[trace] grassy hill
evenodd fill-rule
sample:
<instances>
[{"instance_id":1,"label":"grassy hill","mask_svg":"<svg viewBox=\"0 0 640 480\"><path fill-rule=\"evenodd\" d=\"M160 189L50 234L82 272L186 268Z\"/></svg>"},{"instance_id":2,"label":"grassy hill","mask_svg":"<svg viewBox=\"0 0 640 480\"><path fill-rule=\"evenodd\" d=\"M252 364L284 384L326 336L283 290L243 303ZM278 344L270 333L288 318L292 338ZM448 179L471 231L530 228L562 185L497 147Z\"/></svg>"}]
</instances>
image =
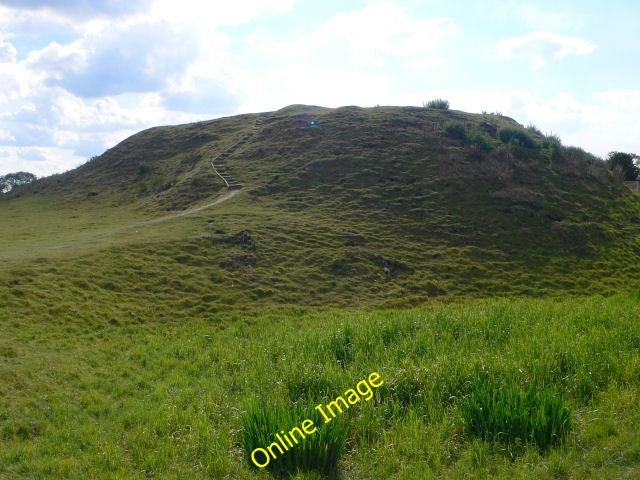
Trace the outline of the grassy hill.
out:
<instances>
[{"instance_id":1,"label":"grassy hill","mask_svg":"<svg viewBox=\"0 0 640 480\"><path fill-rule=\"evenodd\" d=\"M416 108L327 108L294 106L272 113L249 115L174 127L160 127L141 132L79 168L12 192L0 205L0 222L9 226L1 239L0 260L36 272L47 272L48 281L66 282L72 276L98 290L107 282L125 289L138 272L147 272L144 293L160 290L167 279L158 270L170 272L172 279L187 278L190 287L180 294L202 308L224 309L230 304L260 306L288 303L314 305L416 305L438 296L461 296L609 293L637 288L640 221L640 202L623 186L614 180L601 161L577 148L562 146L556 137L546 137L505 117ZM233 200L194 214L151 224L140 223L206 204L225 193L224 185L209 162L244 137L247 141L217 161L245 187ZM21 270L4 271L4 282L30 277ZM244 230L253 241L243 245L237 235ZM108 266L103 263L102 251L109 256ZM46 265L55 257L56 268ZM262 127L252 131L257 119Z\"/></svg>"},{"instance_id":2,"label":"grassy hill","mask_svg":"<svg viewBox=\"0 0 640 480\"><path fill-rule=\"evenodd\" d=\"M412 107L329 108L295 105L276 111L142 131L71 172L38 180L0 197L0 334L0 478L269 478L249 468L242 445L242 417L255 399L274 410L300 408L328 402L374 370L386 381L372 401L348 410L346 448L339 466L340 478L633 478L640 472L640 439L637 432L640 365L637 292L640 275L640 201L593 156L504 116ZM499 440L475 438L465 429L462 403L479 377L514 384L523 391L533 385L564 398L573 415L572 430L563 445L544 452L527 443L506 446ZM244 186L229 193L211 164ZM297 478L319 478L312 472Z\"/></svg>"}]
</instances>

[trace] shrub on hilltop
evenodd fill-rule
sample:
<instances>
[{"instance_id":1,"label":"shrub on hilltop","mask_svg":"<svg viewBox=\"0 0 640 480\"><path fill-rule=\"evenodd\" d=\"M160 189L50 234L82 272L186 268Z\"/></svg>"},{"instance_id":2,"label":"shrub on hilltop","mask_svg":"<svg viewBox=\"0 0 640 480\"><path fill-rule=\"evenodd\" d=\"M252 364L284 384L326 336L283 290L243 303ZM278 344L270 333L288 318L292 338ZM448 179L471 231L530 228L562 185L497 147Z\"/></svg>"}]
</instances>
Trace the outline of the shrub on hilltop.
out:
<instances>
[{"instance_id":1,"label":"shrub on hilltop","mask_svg":"<svg viewBox=\"0 0 640 480\"><path fill-rule=\"evenodd\" d=\"M449 100L437 98L439 99L435 99L431 100L424 105L424 107L428 109L445 110L449 110L450 105L449 104Z\"/></svg>"},{"instance_id":2,"label":"shrub on hilltop","mask_svg":"<svg viewBox=\"0 0 640 480\"><path fill-rule=\"evenodd\" d=\"M632 181L637 179L640 173L640 169L637 163L640 159L637 155L629 153L617 152L614 151L609 153L607 160L610 169L617 173L623 180Z\"/></svg>"},{"instance_id":3,"label":"shrub on hilltop","mask_svg":"<svg viewBox=\"0 0 640 480\"><path fill-rule=\"evenodd\" d=\"M538 146L537 142L525 131L513 128L505 128L499 131L499 136L500 140L505 143L510 143L519 146L532 149Z\"/></svg>"}]
</instances>

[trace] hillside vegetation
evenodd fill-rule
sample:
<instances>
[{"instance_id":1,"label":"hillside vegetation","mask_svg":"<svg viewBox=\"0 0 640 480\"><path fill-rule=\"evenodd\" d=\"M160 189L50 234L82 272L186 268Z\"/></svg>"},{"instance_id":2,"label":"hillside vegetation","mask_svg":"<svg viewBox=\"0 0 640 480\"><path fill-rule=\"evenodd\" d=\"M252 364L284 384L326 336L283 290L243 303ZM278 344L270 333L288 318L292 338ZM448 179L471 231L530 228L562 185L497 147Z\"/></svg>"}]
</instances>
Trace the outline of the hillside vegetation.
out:
<instances>
[{"instance_id":1,"label":"hillside vegetation","mask_svg":"<svg viewBox=\"0 0 640 480\"><path fill-rule=\"evenodd\" d=\"M168 282L183 300L208 312L232 304L259 306L288 303L316 305L413 305L441 296L463 296L608 293L636 288L639 273L640 203L626 188L614 180L601 161L579 149L563 147L557 138L544 136L505 117L416 108L326 108L294 106L273 113L249 115L175 127L160 127L141 132L77 169L14 190L0 204L0 221L9 227L3 232L0 260L19 269L1 272L4 282L36 282L42 272L49 282L88 284L82 295L106 297L107 306L113 293L106 282L128 292L133 277L142 297L163 290ZM170 221L148 224L142 222L201 205L223 194L225 185L212 169L209 161L249 132L259 117L263 127L224 161L226 170L246 186L231 202ZM242 230L254 241L239 241ZM187 278L188 289L174 283Z\"/></svg>"},{"instance_id":2,"label":"hillside vegetation","mask_svg":"<svg viewBox=\"0 0 640 480\"><path fill-rule=\"evenodd\" d=\"M386 107L333 109L296 105L274 112L239 116L186 125L159 127L140 132L77 169L14 188L0 198L0 478L270 478L270 474L252 469L243 446L243 420L254 405L263 405L277 422L332 400L374 371L385 381L370 401L362 401L341 415L344 451L333 474L344 478L636 478L640 469L639 411L640 335L637 319L640 270L640 202L598 158L501 115L473 114L439 108ZM528 422L505 432L499 427L511 404L549 425L539 404L554 409L565 422L558 434L522 440ZM211 167L212 160L244 187L230 193ZM482 405L501 405L505 415L483 419ZM314 471L297 474L297 478L320 478Z\"/></svg>"}]
</instances>

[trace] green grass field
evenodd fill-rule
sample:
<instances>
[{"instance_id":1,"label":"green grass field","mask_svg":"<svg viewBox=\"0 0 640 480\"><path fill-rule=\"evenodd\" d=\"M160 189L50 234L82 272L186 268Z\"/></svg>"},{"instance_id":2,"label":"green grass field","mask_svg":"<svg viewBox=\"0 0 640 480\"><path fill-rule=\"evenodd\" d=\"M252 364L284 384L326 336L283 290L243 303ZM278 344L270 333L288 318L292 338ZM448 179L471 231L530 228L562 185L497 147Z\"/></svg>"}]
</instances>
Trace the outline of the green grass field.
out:
<instances>
[{"instance_id":1,"label":"green grass field","mask_svg":"<svg viewBox=\"0 0 640 480\"><path fill-rule=\"evenodd\" d=\"M295 478L445 478L634 479L640 477L640 283L640 203L597 159L499 116L412 108L338 109L297 106L262 115L264 127L224 162L245 188L225 202L183 215L226 194L207 161L253 129L256 115L143 131L77 170L37 182L0 197L0 479L273 478L271 473L251 467L245 427L267 422L271 431L254 432L260 446L276 433L304 421L317 404L327 405L375 371L385 383L340 414L340 427L282 454L293 465L327 466L325 475L313 470L294 474ZM501 130L494 137L480 128L487 119ZM337 470L328 467L338 455Z\"/></svg>"},{"instance_id":2,"label":"green grass field","mask_svg":"<svg viewBox=\"0 0 640 480\"><path fill-rule=\"evenodd\" d=\"M605 298L595 297L554 300L480 300L430 306L411 310L334 311L274 310L222 322L178 318L120 324L112 322L53 322L21 318L2 312L0 362L1 478L253 478L266 476L251 469L242 446L242 413L257 398L267 406L312 406L330 401L375 370L385 382L368 402L363 401L341 414L348 427L347 447L338 467L343 478L636 478L640 470L640 335L638 295ZM573 416L573 427L565 443L545 453L526 443L512 449L467 435L459 406L478 376L511 380L523 388L535 382L563 394ZM296 478L317 478L313 471Z\"/></svg>"}]
</instances>

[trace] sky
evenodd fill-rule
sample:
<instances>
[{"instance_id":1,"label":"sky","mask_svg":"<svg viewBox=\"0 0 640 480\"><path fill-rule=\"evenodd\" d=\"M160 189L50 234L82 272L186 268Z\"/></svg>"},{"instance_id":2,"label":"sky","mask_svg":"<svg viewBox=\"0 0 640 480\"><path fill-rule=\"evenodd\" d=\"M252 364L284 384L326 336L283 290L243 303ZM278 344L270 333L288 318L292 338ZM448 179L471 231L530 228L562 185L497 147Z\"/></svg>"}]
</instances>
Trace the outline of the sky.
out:
<instances>
[{"instance_id":1,"label":"sky","mask_svg":"<svg viewBox=\"0 0 640 480\"><path fill-rule=\"evenodd\" d=\"M330 107L390 105L419 106L434 98L447 98L453 110L497 112L561 137L564 145L575 145L604 158L609 151L640 152L640 5L633 1L404 0L400 1L310 0L0 0L0 174L24 170L43 177L75 168L138 131L152 126L177 124L238 114L271 111L296 103Z\"/></svg>"}]
</instances>

